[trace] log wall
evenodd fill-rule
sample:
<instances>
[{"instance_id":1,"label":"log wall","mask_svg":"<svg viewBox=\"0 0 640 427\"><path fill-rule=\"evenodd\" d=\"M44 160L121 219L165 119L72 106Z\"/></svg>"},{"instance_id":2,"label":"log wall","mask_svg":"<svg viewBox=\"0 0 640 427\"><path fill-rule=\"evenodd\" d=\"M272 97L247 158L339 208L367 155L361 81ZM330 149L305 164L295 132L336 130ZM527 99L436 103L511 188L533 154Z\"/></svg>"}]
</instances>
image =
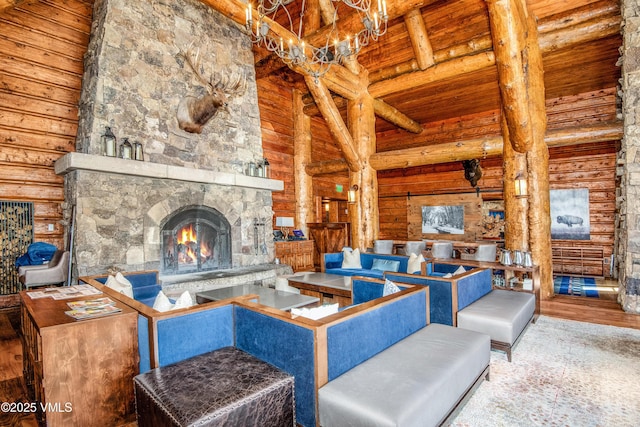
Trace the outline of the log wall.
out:
<instances>
[{"instance_id":1,"label":"log wall","mask_svg":"<svg viewBox=\"0 0 640 427\"><path fill-rule=\"evenodd\" d=\"M580 274L610 276L609 264L614 245L616 174L616 155L618 143L607 142L555 148L550 150L551 159L549 167L550 189L589 188L591 239L587 241L552 240L555 255L560 248L580 248L579 252L587 253L587 260L575 259L576 251L568 251L570 260L562 260L556 255L557 270ZM451 163L407 169L379 172L380 239L408 239L411 227L407 227L411 214L412 200L425 195L442 195L443 205L453 195L474 192L464 177L464 171L460 163ZM615 88L546 102L550 129L596 124L614 121L616 112ZM425 132L433 143L499 134L499 115L496 111L427 125ZM482 202L502 200L502 162L500 158L481 160L483 176L479 183ZM379 150L397 150L402 144L399 132L392 132L383 139L378 134ZM419 139L415 136L407 136L408 145L417 144ZM593 261L598 257L602 258L602 262Z\"/></svg>"},{"instance_id":2,"label":"log wall","mask_svg":"<svg viewBox=\"0 0 640 427\"><path fill-rule=\"evenodd\" d=\"M51 243L61 248L65 246L65 229L62 206L64 199L64 180L53 172L53 162L68 152L74 151L77 126L77 105L80 93L83 70L83 58L89 39L93 1L67 0L61 1L25 2L0 14L0 132L0 198L5 200L34 202L34 240Z\"/></svg>"}]
</instances>

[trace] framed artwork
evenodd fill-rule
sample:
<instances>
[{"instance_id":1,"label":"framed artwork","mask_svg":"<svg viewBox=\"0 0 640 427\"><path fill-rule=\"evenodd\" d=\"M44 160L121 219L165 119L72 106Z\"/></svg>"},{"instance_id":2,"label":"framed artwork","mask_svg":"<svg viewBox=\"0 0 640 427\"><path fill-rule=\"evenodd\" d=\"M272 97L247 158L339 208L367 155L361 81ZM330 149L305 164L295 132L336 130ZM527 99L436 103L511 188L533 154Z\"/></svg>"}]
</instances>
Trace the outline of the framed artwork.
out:
<instances>
[{"instance_id":1,"label":"framed artwork","mask_svg":"<svg viewBox=\"0 0 640 427\"><path fill-rule=\"evenodd\" d=\"M552 239L575 240L590 240L589 189L561 189L561 190L550 190L551 237Z\"/></svg>"},{"instance_id":2,"label":"framed artwork","mask_svg":"<svg viewBox=\"0 0 640 427\"><path fill-rule=\"evenodd\" d=\"M456 205L454 206L422 206L422 234L464 234L464 205Z\"/></svg>"}]
</instances>

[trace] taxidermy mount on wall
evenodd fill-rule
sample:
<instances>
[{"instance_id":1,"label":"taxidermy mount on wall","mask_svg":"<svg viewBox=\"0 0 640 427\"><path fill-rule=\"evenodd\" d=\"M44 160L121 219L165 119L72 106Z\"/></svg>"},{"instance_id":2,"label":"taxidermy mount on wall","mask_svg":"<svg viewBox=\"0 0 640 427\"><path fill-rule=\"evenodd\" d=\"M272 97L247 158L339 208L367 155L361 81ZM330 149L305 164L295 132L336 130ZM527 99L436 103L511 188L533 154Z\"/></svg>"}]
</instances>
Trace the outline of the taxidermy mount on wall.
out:
<instances>
[{"instance_id":1,"label":"taxidermy mount on wall","mask_svg":"<svg viewBox=\"0 0 640 427\"><path fill-rule=\"evenodd\" d=\"M212 74L208 79L204 77L199 60L199 51L194 54L190 47L186 52L180 51L180 55L185 59L185 63L192 69L198 79L206 88L207 94L200 97L188 96L184 97L179 103L177 110L177 118L180 129L192 133L201 133L203 128L210 119L214 117L220 108L225 108L229 99L234 96L240 96L246 89L246 79L241 75L226 77Z\"/></svg>"},{"instance_id":2,"label":"taxidermy mount on wall","mask_svg":"<svg viewBox=\"0 0 640 427\"><path fill-rule=\"evenodd\" d=\"M464 168L465 174L464 173L465 178L469 181L472 187L476 187L478 182L482 176L482 172L479 159L473 159L469 160L465 160L461 162Z\"/></svg>"}]
</instances>

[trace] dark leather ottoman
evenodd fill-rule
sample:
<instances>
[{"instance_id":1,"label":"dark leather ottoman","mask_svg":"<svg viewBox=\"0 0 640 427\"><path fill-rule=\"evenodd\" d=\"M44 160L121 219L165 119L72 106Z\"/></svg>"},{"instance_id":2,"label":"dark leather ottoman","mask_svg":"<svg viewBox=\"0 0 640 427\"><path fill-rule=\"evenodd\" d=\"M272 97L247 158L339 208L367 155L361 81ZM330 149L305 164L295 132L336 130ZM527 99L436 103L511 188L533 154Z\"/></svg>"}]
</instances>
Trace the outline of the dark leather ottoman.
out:
<instances>
[{"instance_id":1,"label":"dark leather ottoman","mask_svg":"<svg viewBox=\"0 0 640 427\"><path fill-rule=\"evenodd\" d=\"M138 375L134 379L138 422L138 426L249 426L270 427L295 426L294 394L294 377L251 355L233 347L227 347Z\"/></svg>"}]
</instances>

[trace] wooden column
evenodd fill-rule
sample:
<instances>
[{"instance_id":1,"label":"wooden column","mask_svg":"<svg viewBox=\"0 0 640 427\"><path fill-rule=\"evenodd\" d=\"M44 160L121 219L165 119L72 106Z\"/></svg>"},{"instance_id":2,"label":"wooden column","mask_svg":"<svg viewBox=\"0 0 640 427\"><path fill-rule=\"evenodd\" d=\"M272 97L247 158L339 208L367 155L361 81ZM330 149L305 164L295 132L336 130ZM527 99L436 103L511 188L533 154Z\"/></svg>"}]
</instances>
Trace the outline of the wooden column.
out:
<instances>
[{"instance_id":1,"label":"wooden column","mask_svg":"<svg viewBox=\"0 0 640 427\"><path fill-rule=\"evenodd\" d=\"M516 198L515 187L515 180L520 174L525 179L527 170L526 155L516 152L509 142L503 145L503 193L505 213L505 248L511 250L528 250L528 237L529 237L527 212L528 210L528 202L527 198ZM509 141L509 132L504 115L503 116L501 122L502 133L505 140Z\"/></svg>"},{"instance_id":2,"label":"wooden column","mask_svg":"<svg viewBox=\"0 0 640 427\"><path fill-rule=\"evenodd\" d=\"M298 227L302 229L306 236L309 236L306 224L310 222L315 222L315 209L313 195L313 181L312 177L306 173L305 168L311 161L311 130L310 117L303 113L302 96L301 92L294 89L293 94L294 135L294 171L295 193L296 206L295 207L295 222Z\"/></svg>"},{"instance_id":3,"label":"wooden column","mask_svg":"<svg viewBox=\"0 0 640 427\"><path fill-rule=\"evenodd\" d=\"M356 203L350 206L349 213L351 225L351 238L352 246L363 250L373 246L373 242L377 237L379 230L378 190L377 171L370 166L369 159L376 151L376 142L374 100L367 91L363 91L362 95L355 100L349 101L347 105L347 122L357 154L361 161L361 167L358 171L350 170L350 186L357 185L359 189L356 193ZM363 71L361 77L368 81L367 71Z\"/></svg>"},{"instance_id":4,"label":"wooden column","mask_svg":"<svg viewBox=\"0 0 640 427\"><path fill-rule=\"evenodd\" d=\"M545 143L546 115L542 61L535 21L528 14L525 3L521 0L486 0L488 9L502 102L504 138L504 177L506 221L511 226L505 231L519 233L505 238L509 243L523 245L509 249L531 250L534 263L540 266L541 298L548 298L553 295L549 207L548 149ZM522 215L522 206L513 200L515 195L508 194L514 185L515 173L519 172L528 179L528 209L526 220ZM528 170L516 171L524 166L522 159L516 152L524 154ZM522 221L526 224L521 228L515 224ZM527 239L524 228L528 229L528 245L525 245Z\"/></svg>"},{"instance_id":5,"label":"wooden column","mask_svg":"<svg viewBox=\"0 0 640 427\"><path fill-rule=\"evenodd\" d=\"M537 26L534 18L530 13L527 17L527 27L526 52L528 76L527 85L528 98L532 127L533 143L531 149L527 154L527 160L529 175L529 218L530 248L534 263L540 265L541 293L541 299L548 299L554 297L551 234L551 228L549 186L549 153L545 138L547 122L545 99L544 74L542 56L538 42Z\"/></svg>"}]
</instances>

